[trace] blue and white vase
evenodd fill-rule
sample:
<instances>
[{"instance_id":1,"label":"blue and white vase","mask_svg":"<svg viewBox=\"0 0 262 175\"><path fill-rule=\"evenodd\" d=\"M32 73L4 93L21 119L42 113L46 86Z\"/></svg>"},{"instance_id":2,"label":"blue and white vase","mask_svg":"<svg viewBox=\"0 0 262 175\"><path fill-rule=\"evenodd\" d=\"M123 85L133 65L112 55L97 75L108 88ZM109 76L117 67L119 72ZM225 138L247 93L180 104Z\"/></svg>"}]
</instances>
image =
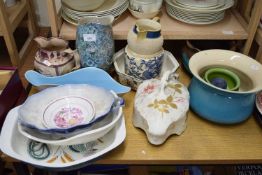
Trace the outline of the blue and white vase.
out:
<instances>
[{"instance_id":1,"label":"blue and white vase","mask_svg":"<svg viewBox=\"0 0 262 175\"><path fill-rule=\"evenodd\" d=\"M77 28L76 39L76 47L80 55L81 67L97 67L102 69L107 70L111 67L113 60L114 48L114 44L112 27L112 23L115 18L111 15L108 16L100 17L93 16L95 17L87 17L80 20Z\"/></svg>"}]
</instances>

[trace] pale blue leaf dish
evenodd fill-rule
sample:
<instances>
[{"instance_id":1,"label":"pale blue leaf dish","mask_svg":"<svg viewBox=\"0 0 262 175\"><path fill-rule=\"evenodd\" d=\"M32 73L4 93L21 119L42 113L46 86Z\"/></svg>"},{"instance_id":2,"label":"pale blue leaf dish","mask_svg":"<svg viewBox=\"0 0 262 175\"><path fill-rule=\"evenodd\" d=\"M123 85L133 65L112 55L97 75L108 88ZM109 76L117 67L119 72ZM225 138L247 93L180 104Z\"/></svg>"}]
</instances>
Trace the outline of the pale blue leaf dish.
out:
<instances>
[{"instance_id":1,"label":"pale blue leaf dish","mask_svg":"<svg viewBox=\"0 0 262 175\"><path fill-rule=\"evenodd\" d=\"M25 73L25 77L27 80L29 82L34 86L38 87L40 89L47 86L55 86L67 84L88 84L104 88L108 90L113 90L115 93L120 94L126 93L130 91L130 87L124 86L120 84L111 77L108 73L101 69L94 67L86 67L60 76L50 77L44 75L37 72L33 70L30 70Z\"/></svg>"}]
</instances>

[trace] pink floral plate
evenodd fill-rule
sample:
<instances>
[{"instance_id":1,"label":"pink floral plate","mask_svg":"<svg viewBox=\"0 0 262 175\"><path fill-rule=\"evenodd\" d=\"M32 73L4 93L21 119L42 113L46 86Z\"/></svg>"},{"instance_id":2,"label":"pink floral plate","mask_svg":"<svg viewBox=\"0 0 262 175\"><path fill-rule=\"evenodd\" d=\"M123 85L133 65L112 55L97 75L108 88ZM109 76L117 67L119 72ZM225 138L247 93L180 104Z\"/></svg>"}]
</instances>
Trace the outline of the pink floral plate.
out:
<instances>
[{"instance_id":1,"label":"pink floral plate","mask_svg":"<svg viewBox=\"0 0 262 175\"><path fill-rule=\"evenodd\" d=\"M43 116L43 124L44 124L46 128L69 129L69 128L84 124L89 124L87 123L91 122L95 115L95 109L92 102L88 99L76 96L67 96L69 97L64 97L56 99L48 105L44 111Z\"/></svg>"}]
</instances>

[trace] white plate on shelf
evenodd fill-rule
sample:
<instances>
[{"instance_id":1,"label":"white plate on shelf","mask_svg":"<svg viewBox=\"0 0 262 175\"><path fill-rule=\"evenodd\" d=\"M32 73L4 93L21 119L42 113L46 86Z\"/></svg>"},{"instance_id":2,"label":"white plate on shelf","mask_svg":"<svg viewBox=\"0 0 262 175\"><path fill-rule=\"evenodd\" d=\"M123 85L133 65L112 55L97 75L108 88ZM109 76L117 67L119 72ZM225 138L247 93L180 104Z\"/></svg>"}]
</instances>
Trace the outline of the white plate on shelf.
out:
<instances>
[{"instance_id":1,"label":"white plate on shelf","mask_svg":"<svg viewBox=\"0 0 262 175\"><path fill-rule=\"evenodd\" d=\"M233 6L234 4L234 0L225 0L225 5L220 7L221 8L209 9L205 9L195 8L195 9L187 7L182 7L181 5L177 5L176 0L166 0L164 1L168 4L167 5L173 8L182 10L188 12L200 12L204 13L215 12L223 11Z\"/></svg>"},{"instance_id":2,"label":"white plate on shelf","mask_svg":"<svg viewBox=\"0 0 262 175\"><path fill-rule=\"evenodd\" d=\"M89 142L85 144L69 146L58 146L45 144L38 142L33 141L24 136L20 134L17 127L18 113L18 106L9 112L4 123L0 137L0 148L2 152L9 156L21 161L37 166L56 169L73 168L82 164L86 165L89 162L93 160L98 158L108 152L120 145L125 139L126 135L125 121L123 117L109 133L93 142Z\"/></svg>"},{"instance_id":3,"label":"white plate on shelf","mask_svg":"<svg viewBox=\"0 0 262 175\"><path fill-rule=\"evenodd\" d=\"M128 1L126 0L106 0L104 4L98 8L90 12L82 12L73 10L62 5L65 8L70 12L74 13L75 14L90 14L97 15L113 11L118 8L125 5Z\"/></svg>"},{"instance_id":4,"label":"white plate on shelf","mask_svg":"<svg viewBox=\"0 0 262 175\"><path fill-rule=\"evenodd\" d=\"M61 15L64 20L71 24L72 24L76 26L78 25L78 21L80 18L94 16L100 16L113 15L115 19L113 20L116 21L119 17L120 15L126 11L129 5L128 0L127 3L124 4L118 8L108 12L101 13L95 14L91 13L81 14L76 14L69 11L68 10L66 7L62 7L62 11Z\"/></svg>"},{"instance_id":5,"label":"white plate on shelf","mask_svg":"<svg viewBox=\"0 0 262 175\"><path fill-rule=\"evenodd\" d=\"M212 21L217 19L218 18L219 18L224 15L224 12L218 12L210 14L200 13L195 14L193 13L186 13L182 11L171 9L173 8L166 7L168 8L168 12L172 14L172 15L179 16L194 20L194 19L197 20L207 20Z\"/></svg>"},{"instance_id":6,"label":"white plate on shelf","mask_svg":"<svg viewBox=\"0 0 262 175\"><path fill-rule=\"evenodd\" d=\"M186 17L197 19L199 18L202 19L200 18L205 19L209 19L211 20L216 18L224 13L225 12L218 12L210 14L204 13L189 13L177 10L175 10L171 8L169 8L169 11L173 13L172 14L176 15L180 15Z\"/></svg>"},{"instance_id":7,"label":"white plate on shelf","mask_svg":"<svg viewBox=\"0 0 262 175\"><path fill-rule=\"evenodd\" d=\"M221 21L224 17L225 14L224 11L211 13L210 14L208 13L195 12L189 13L191 12L185 12L181 10L172 8L171 6L167 5L166 8L168 14L173 18L178 20L189 24L193 24L202 25L215 23Z\"/></svg>"},{"instance_id":8,"label":"white plate on shelf","mask_svg":"<svg viewBox=\"0 0 262 175\"><path fill-rule=\"evenodd\" d=\"M185 7L189 7L190 9L190 7L202 9L203 8L209 8L207 9L212 8L219 7L221 4L224 5L224 1L226 0L173 0L174 3L179 4L180 4Z\"/></svg>"},{"instance_id":9,"label":"white plate on shelf","mask_svg":"<svg viewBox=\"0 0 262 175\"><path fill-rule=\"evenodd\" d=\"M190 19L186 17L172 14L172 12L169 12L167 9L167 13L172 17L173 17L173 18L185 23L199 25L203 25L212 24L220 21L223 20L224 16L225 15L220 16L215 19L210 20L204 19L192 19L192 18Z\"/></svg>"},{"instance_id":10,"label":"white plate on shelf","mask_svg":"<svg viewBox=\"0 0 262 175\"><path fill-rule=\"evenodd\" d=\"M195 10L212 10L221 8L225 6L226 5L225 1L226 3L226 0L219 0L219 1L218 5L209 7L201 7L191 6L187 6L183 4L181 4L176 0L171 1L173 2L173 4L182 8L185 8Z\"/></svg>"},{"instance_id":11,"label":"white plate on shelf","mask_svg":"<svg viewBox=\"0 0 262 175\"><path fill-rule=\"evenodd\" d=\"M126 3L121 6L120 7L109 12L100 13L96 14L87 13L83 14L80 14L72 12L67 8L66 7L62 7L62 9L63 13L67 15L70 18L77 21L78 20L81 18L85 17L96 16L100 16L113 15L114 17L118 16L124 12L128 7L128 3Z\"/></svg>"}]
</instances>

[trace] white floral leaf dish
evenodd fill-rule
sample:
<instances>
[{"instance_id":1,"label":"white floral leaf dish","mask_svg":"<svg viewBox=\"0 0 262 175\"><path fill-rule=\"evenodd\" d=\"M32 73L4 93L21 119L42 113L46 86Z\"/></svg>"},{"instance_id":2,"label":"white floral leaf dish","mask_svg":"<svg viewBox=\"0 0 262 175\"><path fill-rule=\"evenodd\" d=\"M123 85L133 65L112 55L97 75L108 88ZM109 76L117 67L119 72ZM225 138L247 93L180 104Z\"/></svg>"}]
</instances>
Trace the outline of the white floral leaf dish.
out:
<instances>
[{"instance_id":1,"label":"white floral leaf dish","mask_svg":"<svg viewBox=\"0 0 262 175\"><path fill-rule=\"evenodd\" d=\"M101 69L93 67L86 67L60 76L50 77L41 74L35 71L31 70L30 70L25 73L25 77L29 83L30 82L33 85L40 88L42 87L51 86L55 86L67 84L88 84L104 88L108 90L112 90L116 92L118 94L126 93L130 91L130 87L124 86L120 84L116 81L105 71Z\"/></svg>"},{"instance_id":2,"label":"white floral leaf dish","mask_svg":"<svg viewBox=\"0 0 262 175\"><path fill-rule=\"evenodd\" d=\"M120 106L121 101L113 91L109 91L105 89L99 87L83 84L74 84L70 85L63 85L46 89L38 93L34 94L27 98L25 102L19 110L19 121L23 126L47 133L60 133L64 134L72 132L78 129L82 129L89 126L104 117L109 113L112 108L116 106ZM84 115L89 114L92 119L85 120Z\"/></svg>"},{"instance_id":3,"label":"white floral leaf dish","mask_svg":"<svg viewBox=\"0 0 262 175\"><path fill-rule=\"evenodd\" d=\"M187 112L189 109L189 93L186 87L181 83L175 79L171 76L170 72L166 72L161 80L155 79L147 80L142 83L138 88L135 98L133 118L133 125L142 129L146 132L147 137L150 143L157 145L163 144L168 137L173 134L180 135L185 130L186 126Z\"/></svg>"},{"instance_id":4,"label":"white floral leaf dish","mask_svg":"<svg viewBox=\"0 0 262 175\"><path fill-rule=\"evenodd\" d=\"M118 146L123 142L126 136L126 131L124 117L122 117L116 124L107 134L100 138L91 142L86 142L85 144L71 145L66 146L56 145L47 144L33 141L19 133L17 126L20 106L18 106L10 111L7 116L2 129L0 139L5 141L0 143L0 148L3 153L20 161L22 161L35 166L49 168L49 169L64 170L62 171L76 169L83 167L97 159Z\"/></svg>"}]
</instances>

